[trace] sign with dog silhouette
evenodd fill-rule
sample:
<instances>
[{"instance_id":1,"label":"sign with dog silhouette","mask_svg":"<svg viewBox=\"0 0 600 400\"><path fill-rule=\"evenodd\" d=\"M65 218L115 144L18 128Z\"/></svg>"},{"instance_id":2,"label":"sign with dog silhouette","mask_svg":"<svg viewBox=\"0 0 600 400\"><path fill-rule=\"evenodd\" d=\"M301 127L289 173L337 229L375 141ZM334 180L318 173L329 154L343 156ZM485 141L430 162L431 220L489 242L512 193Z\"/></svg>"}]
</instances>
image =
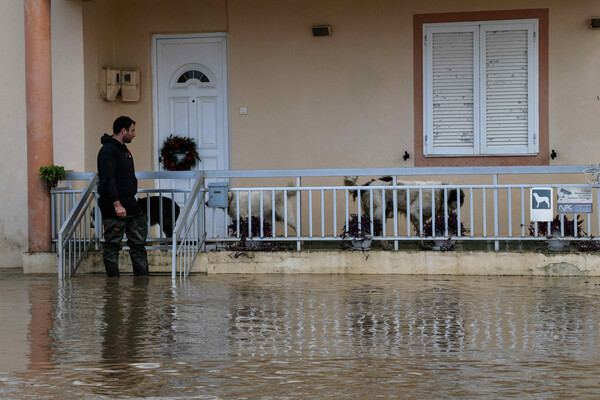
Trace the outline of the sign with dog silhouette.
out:
<instances>
[{"instance_id":1,"label":"sign with dog silhouette","mask_svg":"<svg viewBox=\"0 0 600 400\"><path fill-rule=\"evenodd\" d=\"M557 213L593 213L592 198L592 189L588 187L559 187L557 190Z\"/></svg>"},{"instance_id":2,"label":"sign with dog silhouette","mask_svg":"<svg viewBox=\"0 0 600 400\"><path fill-rule=\"evenodd\" d=\"M549 187L530 188L530 213L531 221L553 221L553 188Z\"/></svg>"}]
</instances>

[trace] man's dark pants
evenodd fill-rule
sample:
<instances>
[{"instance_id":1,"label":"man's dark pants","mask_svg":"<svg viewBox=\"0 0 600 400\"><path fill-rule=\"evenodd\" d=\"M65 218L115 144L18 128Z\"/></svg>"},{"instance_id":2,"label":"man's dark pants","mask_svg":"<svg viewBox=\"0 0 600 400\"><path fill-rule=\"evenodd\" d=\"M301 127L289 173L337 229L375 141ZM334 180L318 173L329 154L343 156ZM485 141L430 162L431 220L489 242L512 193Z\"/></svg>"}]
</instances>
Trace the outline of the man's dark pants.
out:
<instances>
[{"instance_id":1,"label":"man's dark pants","mask_svg":"<svg viewBox=\"0 0 600 400\"><path fill-rule=\"evenodd\" d=\"M133 268L133 272L135 276L149 275L148 266L147 253L145 248L147 233L147 220L145 214L141 213L135 216L113 219L103 219L104 231L104 235L103 256L106 272L109 277L115 276L119 276L118 258L122 243L123 235L127 233L127 244L130 248L129 252Z\"/></svg>"}]
</instances>

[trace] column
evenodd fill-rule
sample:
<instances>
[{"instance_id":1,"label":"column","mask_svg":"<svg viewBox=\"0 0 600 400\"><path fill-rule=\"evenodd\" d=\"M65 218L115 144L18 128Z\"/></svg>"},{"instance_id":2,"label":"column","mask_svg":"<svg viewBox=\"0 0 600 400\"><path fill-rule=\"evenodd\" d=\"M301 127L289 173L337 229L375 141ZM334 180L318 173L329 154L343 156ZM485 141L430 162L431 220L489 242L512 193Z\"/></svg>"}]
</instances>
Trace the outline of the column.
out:
<instances>
[{"instance_id":1,"label":"column","mask_svg":"<svg viewBox=\"0 0 600 400\"><path fill-rule=\"evenodd\" d=\"M39 167L53 164L52 115L51 65L50 0L24 0L25 18L25 54L26 76L27 135L28 217L29 239L29 252L51 251L51 220L50 199L47 188L39 177Z\"/></svg>"}]
</instances>

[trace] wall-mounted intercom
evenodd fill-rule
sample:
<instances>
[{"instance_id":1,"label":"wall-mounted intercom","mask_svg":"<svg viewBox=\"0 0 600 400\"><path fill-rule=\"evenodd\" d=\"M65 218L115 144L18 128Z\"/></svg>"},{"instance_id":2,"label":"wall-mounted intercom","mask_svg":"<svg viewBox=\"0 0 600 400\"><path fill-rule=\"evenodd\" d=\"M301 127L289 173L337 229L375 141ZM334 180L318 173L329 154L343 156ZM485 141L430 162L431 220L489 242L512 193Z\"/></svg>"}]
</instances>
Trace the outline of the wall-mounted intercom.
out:
<instances>
[{"instance_id":1,"label":"wall-mounted intercom","mask_svg":"<svg viewBox=\"0 0 600 400\"><path fill-rule=\"evenodd\" d=\"M140 73L138 69L130 69L126 70L121 70L121 93L122 101L128 102L132 102L139 101L140 97Z\"/></svg>"},{"instance_id":2,"label":"wall-mounted intercom","mask_svg":"<svg viewBox=\"0 0 600 400\"><path fill-rule=\"evenodd\" d=\"M107 68L105 68L100 71L100 81L99 85L100 89L100 93L102 97L108 100L114 101L121 87L121 73L119 70Z\"/></svg>"}]
</instances>

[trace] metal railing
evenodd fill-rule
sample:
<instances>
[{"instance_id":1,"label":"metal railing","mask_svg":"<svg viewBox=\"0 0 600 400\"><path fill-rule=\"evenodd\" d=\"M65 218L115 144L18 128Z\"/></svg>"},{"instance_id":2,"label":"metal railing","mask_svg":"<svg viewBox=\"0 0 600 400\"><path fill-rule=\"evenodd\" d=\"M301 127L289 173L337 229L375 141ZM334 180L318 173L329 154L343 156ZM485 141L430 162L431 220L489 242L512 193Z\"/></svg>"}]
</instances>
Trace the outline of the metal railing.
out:
<instances>
[{"instance_id":1,"label":"metal railing","mask_svg":"<svg viewBox=\"0 0 600 400\"><path fill-rule=\"evenodd\" d=\"M207 236L206 243L240 241L240 220L247 224L246 232L256 241L280 241L294 243L299 251L303 243L313 241L341 241L340 235L353 214L369 216L370 232L374 232L376 220L383 221L381 230L371 237L376 241L392 241L397 251L399 242L431 239L492 242L497 251L501 242L528 241L545 241L552 237L564 241L598 240L600 234L599 189L594 190L595 213L580 215L559 214L561 231L542 235L537 224L529 224L529 189L538 186L557 188L566 186L593 187L585 182L582 172L587 166L570 166L403 168L329 170L227 171L206 171L206 178L214 180L231 179L242 183L230 188L230 200L222 225L231 227L224 235ZM390 176L390 180L376 185L342 186L344 176L360 176L359 182L367 182L369 177ZM452 195L452 191L464 193L464 200L454 215L446 202ZM292 186L269 186L259 181L292 178ZM270 207L291 192L297 193L293 201L281 200L276 207ZM430 219L426 212L437 207L440 219ZM568 235L570 225L583 227L579 234ZM452 183L440 184L429 182L432 176L437 182L442 176ZM451 218L456 226L465 228L449 231ZM291 235L290 222L295 223L297 227L295 234ZM310 180L328 180L328 183L310 184ZM374 199L388 206L376 208ZM550 223L545 223L547 232L551 232ZM443 229L436 229L436 223L441 224ZM476 183L460 183L461 179ZM356 190L356 201L351 197ZM477 183L477 179L490 182ZM270 231L265 235L265 225ZM244 185L249 180L252 185ZM499 184L500 179L507 181Z\"/></svg>"},{"instance_id":2,"label":"metal railing","mask_svg":"<svg viewBox=\"0 0 600 400\"><path fill-rule=\"evenodd\" d=\"M188 276L196 258L204 246L205 235L205 223L204 214L205 208L204 199L205 195L204 182L204 172L199 172L192 187L189 198L184 207L176 222L172 240L172 279L175 279L178 270L180 277L184 276Z\"/></svg>"},{"instance_id":3,"label":"metal railing","mask_svg":"<svg viewBox=\"0 0 600 400\"><path fill-rule=\"evenodd\" d=\"M355 214L362 230L362 216L368 216L367 224L373 240L393 244L394 250L399 250L399 243L437 239L467 242L488 241L498 251L500 243L542 241L557 238L562 241L586 240L597 242L600 238L600 189L585 182L582 172L588 166L515 167L378 168L372 169L151 172L137 172L138 180L153 180L154 188L140 189L140 195L174 198L180 209L179 216L172 207L165 212L163 201L153 213L148 202L145 211L149 214L158 214L158 233L149 235L148 248L172 251L172 277L188 275L199 252L242 240L243 230L255 242L289 243L299 251L308 242L340 242L342 233ZM100 225L94 190L96 174L68 173L67 180L89 180L84 189L65 188L52 190L53 224L61 260L60 276L71 275L90 244L102 242L100 229L88 229L91 220ZM560 228L552 233L550 223L539 225L529 223L529 189L538 186L557 188L572 186L593 188L594 212L587 214L559 214ZM207 182L230 181L227 207L223 209L207 208ZM464 198L454 215L448 201L462 191ZM344 186L345 176L358 176L357 186ZM390 176L389 180L367 185L369 178ZM173 234L170 238L163 230L169 219ZM452 221L465 229L450 230ZM439 218L429 219L432 208ZM447 184L435 183L429 179L442 180ZM181 183L174 185L164 185L168 181ZM380 230L376 229L376 220L381 222Z\"/></svg>"},{"instance_id":4,"label":"metal railing","mask_svg":"<svg viewBox=\"0 0 600 400\"><path fill-rule=\"evenodd\" d=\"M75 196L73 201L74 205L71 209L58 232L57 243L58 247L57 251L58 253L59 279L72 276L90 247L94 243L91 224L89 224L92 206L95 202L94 190L96 186L98 178L96 172L90 175L86 187L79 193L75 192L69 193ZM75 179L75 176L69 175L70 178ZM85 178L85 176L77 176L80 178Z\"/></svg>"},{"instance_id":5,"label":"metal railing","mask_svg":"<svg viewBox=\"0 0 600 400\"><path fill-rule=\"evenodd\" d=\"M96 173L78 173L68 172L64 180L68 186L57 188L51 190L51 207L52 241L59 255L58 266L60 279L71 276L75 271L87 252L94 244L96 251L103 240L101 228L102 224L101 214L97 202L96 186L98 177ZM149 199L143 202L143 211L147 213L148 234L146 247L150 250L164 250L173 251L172 242L172 235L181 207L187 204L190 192L188 181L194 181L199 173L187 171L165 172L139 172L135 174L139 181L151 180L154 188L140 189L138 193L138 200ZM85 188L77 188L79 180L86 182Z\"/></svg>"}]
</instances>

